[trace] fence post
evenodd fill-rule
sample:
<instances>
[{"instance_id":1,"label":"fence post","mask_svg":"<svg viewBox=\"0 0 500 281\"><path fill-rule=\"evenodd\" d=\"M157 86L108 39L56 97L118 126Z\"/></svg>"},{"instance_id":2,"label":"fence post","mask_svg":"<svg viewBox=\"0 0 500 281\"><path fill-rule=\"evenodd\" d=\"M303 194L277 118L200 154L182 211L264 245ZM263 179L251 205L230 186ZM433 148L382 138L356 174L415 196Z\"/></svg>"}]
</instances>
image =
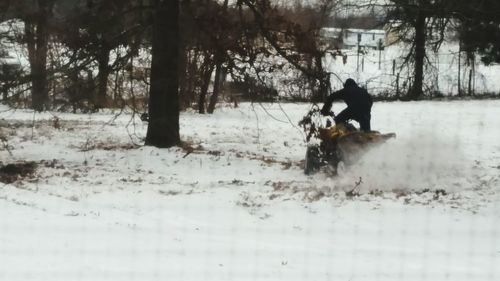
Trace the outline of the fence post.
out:
<instances>
[{"instance_id":1,"label":"fence post","mask_svg":"<svg viewBox=\"0 0 500 281\"><path fill-rule=\"evenodd\" d=\"M461 42L459 42L458 60L458 96L462 96L461 85Z\"/></svg>"},{"instance_id":2,"label":"fence post","mask_svg":"<svg viewBox=\"0 0 500 281\"><path fill-rule=\"evenodd\" d=\"M398 97L400 96L399 89L399 85L400 73L398 73L396 77L396 96Z\"/></svg>"},{"instance_id":3,"label":"fence post","mask_svg":"<svg viewBox=\"0 0 500 281\"><path fill-rule=\"evenodd\" d=\"M359 62L360 50L361 34L362 33L358 33L357 36L357 66L356 71L359 72Z\"/></svg>"}]
</instances>

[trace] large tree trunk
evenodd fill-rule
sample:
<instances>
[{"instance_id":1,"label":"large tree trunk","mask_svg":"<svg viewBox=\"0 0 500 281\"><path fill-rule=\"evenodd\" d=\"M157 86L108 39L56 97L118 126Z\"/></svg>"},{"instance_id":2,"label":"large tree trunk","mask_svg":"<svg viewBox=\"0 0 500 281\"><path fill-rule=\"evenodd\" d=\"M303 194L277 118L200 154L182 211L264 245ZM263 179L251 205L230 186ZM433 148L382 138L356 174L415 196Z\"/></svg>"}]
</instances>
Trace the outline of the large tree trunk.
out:
<instances>
[{"instance_id":1,"label":"large tree trunk","mask_svg":"<svg viewBox=\"0 0 500 281\"><path fill-rule=\"evenodd\" d=\"M155 11L153 27L152 52L151 75L151 84L149 102L149 122L145 144L160 147L170 147L180 144L179 125L179 107L178 84L178 67L179 25L178 21L179 11L179 4L178 0L156 0L154 12Z\"/></svg>"},{"instance_id":2,"label":"large tree trunk","mask_svg":"<svg viewBox=\"0 0 500 281\"><path fill-rule=\"evenodd\" d=\"M32 108L38 111L42 111L46 109L48 101L47 62L48 44L48 21L51 15L52 8L53 4L53 0L38 0L38 10L34 20L25 20L25 32L28 48L29 61L31 70L32 94Z\"/></svg>"},{"instance_id":3,"label":"large tree trunk","mask_svg":"<svg viewBox=\"0 0 500 281\"><path fill-rule=\"evenodd\" d=\"M420 99L423 95L424 63L425 55L426 33L426 19L425 14L422 10L418 10L417 19L415 29L415 56L414 81L412 89L410 91L408 98L411 100L416 100Z\"/></svg>"},{"instance_id":4,"label":"large tree trunk","mask_svg":"<svg viewBox=\"0 0 500 281\"><path fill-rule=\"evenodd\" d=\"M98 82L97 96L93 103L96 108L102 108L106 107L108 80L110 73L110 68L109 64L110 58L110 49L106 47L102 46L98 52L98 58L97 56L98 66L98 78L97 76Z\"/></svg>"}]
</instances>

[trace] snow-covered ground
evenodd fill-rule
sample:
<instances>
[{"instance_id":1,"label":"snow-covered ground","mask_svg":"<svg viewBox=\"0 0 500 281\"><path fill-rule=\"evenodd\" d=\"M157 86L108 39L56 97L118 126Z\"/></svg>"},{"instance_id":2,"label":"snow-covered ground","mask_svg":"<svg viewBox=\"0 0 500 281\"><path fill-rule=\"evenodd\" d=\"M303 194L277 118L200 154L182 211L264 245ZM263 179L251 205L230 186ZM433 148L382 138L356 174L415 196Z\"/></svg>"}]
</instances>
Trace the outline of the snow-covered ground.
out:
<instances>
[{"instance_id":1,"label":"snow-covered ground","mask_svg":"<svg viewBox=\"0 0 500 281\"><path fill-rule=\"evenodd\" d=\"M105 113L86 115L37 113L0 107L0 130L9 141L0 147L0 159L4 164L22 161L35 161L39 164L35 173L10 184L0 184L0 280L338 280L500 280L500 125L500 100L442 102L376 103L373 109L372 127L383 132L396 132L397 138L369 152L359 163L333 178L322 172L313 176L305 176L300 165L306 148L303 134L297 123L311 106L306 104L243 104L238 108L222 107L212 116L187 112L181 114L181 135L189 148L158 149L141 145L147 126L130 115ZM357 186L360 196L345 195ZM334 110L340 111L344 106L335 103Z\"/></svg>"}]
</instances>

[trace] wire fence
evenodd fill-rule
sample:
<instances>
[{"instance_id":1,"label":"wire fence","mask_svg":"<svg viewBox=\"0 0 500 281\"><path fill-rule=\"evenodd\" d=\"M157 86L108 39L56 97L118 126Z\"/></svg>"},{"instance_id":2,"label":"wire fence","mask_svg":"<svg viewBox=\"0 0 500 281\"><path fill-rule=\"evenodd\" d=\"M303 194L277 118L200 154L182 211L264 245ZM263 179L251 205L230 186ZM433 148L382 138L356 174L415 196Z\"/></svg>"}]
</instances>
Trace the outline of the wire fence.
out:
<instances>
[{"instance_id":1,"label":"wire fence","mask_svg":"<svg viewBox=\"0 0 500 281\"><path fill-rule=\"evenodd\" d=\"M0 280L389 280L499 280L500 248L500 167L499 126L495 123L500 104L496 101L409 102L375 103L372 113L372 127L385 133L395 132L398 137L365 152L360 161L343 167L335 177L326 168L313 175L304 175L303 170L306 142L295 126L278 120L288 119L297 123L311 105L305 104L240 104L239 108L220 107L211 118L187 111L181 115L181 130L185 148L161 149L131 145L126 127L130 122L128 114L58 114L59 124L57 129L50 114L35 114L27 110L1 110L1 132L9 149L0 148L0 213ZM145 134L147 125L139 122L135 131L138 136ZM334 110L342 109L342 105L334 103Z\"/></svg>"}]
</instances>

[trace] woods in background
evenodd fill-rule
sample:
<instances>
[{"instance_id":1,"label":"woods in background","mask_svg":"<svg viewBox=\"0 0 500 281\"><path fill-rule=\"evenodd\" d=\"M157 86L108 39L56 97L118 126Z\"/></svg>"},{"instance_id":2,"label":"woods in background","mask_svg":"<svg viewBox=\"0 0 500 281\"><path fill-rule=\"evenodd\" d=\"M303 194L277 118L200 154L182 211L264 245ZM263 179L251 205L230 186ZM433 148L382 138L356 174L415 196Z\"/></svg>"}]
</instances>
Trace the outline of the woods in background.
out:
<instances>
[{"instance_id":1,"label":"woods in background","mask_svg":"<svg viewBox=\"0 0 500 281\"><path fill-rule=\"evenodd\" d=\"M22 51L27 53L29 68L18 74L16 81L6 89L5 100L27 106L40 111L45 109L94 111L100 108L131 106L143 111L151 83L151 49L154 41L152 34L156 5L160 5L162 1L141 0L33 0L5 2L2 7L2 19L5 25L10 25L8 41L25 47ZM329 85L327 72L321 64L321 58L329 48L318 44L319 31L334 7L330 0L313 7L284 7L272 5L270 1L243 1L230 3L226 1L191 0L179 2L179 22L178 83L180 108L195 107L201 113L213 113L218 101L222 98L236 102L240 100L272 100L277 98L273 75L287 76L298 69L300 74L290 78L290 83L296 85L289 92L306 100L312 96L321 97L326 96Z\"/></svg>"},{"instance_id":2,"label":"woods in background","mask_svg":"<svg viewBox=\"0 0 500 281\"><path fill-rule=\"evenodd\" d=\"M4 64L1 71L2 101L43 111L50 110L93 112L103 108L128 108L142 112L149 110L150 126L171 127L174 133L167 133L173 141L167 145L178 143L178 113L180 109L195 108L200 114L213 113L221 100L237 103L243 100L273 101L280 96L302 101L322 101L330 91L333 71L325 66L325 57L342 54L335 42L327 42L321 38L321 28L334 24L347 28L351 22L355 26L382 25L389 26L398 36L398 40L409 46L402 66L411 69L403 99L420 100L430 91L423 84L429 52L438 50L450 29L455 30L467 63L474 64L477 56L486 64L500 62L500 4L494 0L475 2L460 0L392 0L382 4L378 1L347 1L317 0L305 6L300 0L292 3L267 0L182 0L176 1L154 0L1 0L0 5L0 18L2 25L0 36L2 49L13 49L26 58L26 65ZM341 16L344 10L353 9L371 9L370 16L347 14Z\"/></svg>"}]
</instances>

